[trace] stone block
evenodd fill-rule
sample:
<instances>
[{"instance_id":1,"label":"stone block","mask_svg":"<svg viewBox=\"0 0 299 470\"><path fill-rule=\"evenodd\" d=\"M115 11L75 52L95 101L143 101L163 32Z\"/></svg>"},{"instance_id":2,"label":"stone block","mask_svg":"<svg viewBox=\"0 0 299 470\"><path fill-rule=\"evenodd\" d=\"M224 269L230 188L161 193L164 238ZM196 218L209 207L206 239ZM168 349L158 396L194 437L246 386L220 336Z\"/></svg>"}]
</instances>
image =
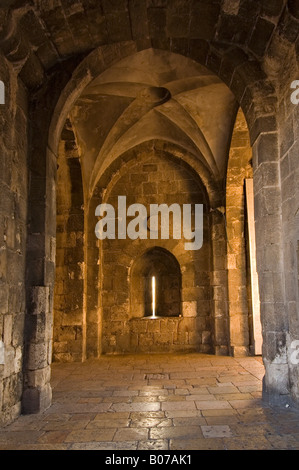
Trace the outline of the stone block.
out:
<instances>
[{"instance_id":1,"label":"stone block","mask_svg":"<svg viewBox=\"0 0 299 470\"><path fill-rule=\"evenodd\" d=\"M22 391L22 379L21 374L16 374L12 373L11 375L6 378L3 382L3 402L5 405L6 410L7 408L14 407L15 404L20 402Z\"/></svg>"},{"instance_id":2,"label":"stone block","mask_svg":"<svg viewBox=\"0 0 299 470\"><path fill-rule=\"evenodd\" d=\"M8 285L1 285L0 292L0 314L6 314L8 311L8 307L9 287Z\"/></svg>"},{"instance_id":3,"label":"stone block","mask_svg":"<svg viewBox=\"0 0 299 470\"><path fill-rule=\"evenodd\" d=\"M173 338L172 333L168 333L170 332L166 333L155 333L153 339L154 337L154 341L153 344L156 345L165 344L170 346L173 342Z\"/></svg>"},{"instance_id":4,"label":"stone block","mask_svg":"<svg viewBox=\"0 0 299 470\"><path fill-rule=\"evenodd\" d=\"M210 40L213 38L215 31L219 13L219 5L215 4L216 3L210 4L206 3L196 2L191 12L190 25L190 38L196 38Z\"/></svg>"},{"instance_id":5,"label":"stone block","mask_svg":"<svg viewBox=\"0 0 299 470\"><path fill-rule=\"evenodd\" d=\"M196 327L196 318L194 317L185 317L187 318L182 318L181 321L178 322L178 326L177 329L178 333L183 332L195 331Z\"/></svg>"},{"instance_id":6,"label":"stone block","mask_svg":"<svg viewBox=\"0 0 299 470\"><path fill-rule=\"evenodd\" d=\"M130 180L133 185L137 185L148 181L148 175L145 173L131 173L130 178Z\"/></svg>"},{"instance_id":7,"label":"stone block","mask_svg":"<svg viewBox=\"0 0 299 470\"><path fill-rule=\"evenodd\" d=\"M146 182L145 184L144 182L142 186L143 190L143 195L150 195L157 194L157 183L155 182Z\"/></svg>"},{"instance_id":8,"label":"stone block","mask_svg":"<svg viewBox=\"0 0 299 470\"><path fill-rule=\"evenodd\" d=\"M53 361L56 362L69 363L74 362L74 358L72 354L70 353L56 353L56 351L53 355Z\"/></svg>"},{"instance_id":9,"label":"stone block","mask_svg":"<svg viewBox=\"0 0 299 470\"><path fill-rule=\"evenodd\" d=\"M152 173L154 172L155 174L158 170L158 165L154 163L144 163L142 167L143 172L147 173L146 174ZM154 178L158 177L155 175L153 175Z\"/></svg>"},{"instance_id":10,"label":"stone block","mask_svg":"<svg viewBox=\"0 0 299 470\"><path fill-rule=\"evenodd\" d=\"M188 331L179 331L176 333L174 333L173 338L173 344L176 345L186 345L188 344L189 336Z\"/></svg>"},{"instance_id":11,"label":"stone block","mask_svg":"<svg viewBox=\"0 0 299 470\"><path fill-rule=\"evenodd\" d=\"M146 319L141 319L139 320L132 320L131 327L132 332L135 333L145 333L147 332L148 322Z\"/></svg>"},{"instance_id":12,"label":"stone block","mask_svg":"<svg viewBox=\"0 0 299 470\"><path fill-rule=\"evenodd\" d=\"M198 331L196 332L202 331L206 329L208 329L208 317L206 316L197 316L194 322L194 328L193 326L194 331Z\"/></svg>"},{"instance_id":13,"label":"stone block","mask_svg":"<svg viewBox=\"0 0 299 470\"><path fill-rule=\"evenodd\" d=\"M249 356L249 348L246 346L232 346L231 350L234 357L245 357Z\"/></svg>"},{"instance_id":14,"label":"stone block","mask_svg":"<svg viewBox=\"0 0 299 470\"><path fill-rule=\"evenodd\" d=\"M3 245L0 250L0 281L4 282L6 278L7 268L7 256L6 249Z\"/></svg>"},{"instance_id":15,"label":"stone block","mask_svg":"<svg viewBox=\"0 0 299 470\"><path fill-rule=\"evenodd\" d=\"M11 345L12 341L13 323L13 315L9 314L5 314L7 315L4 315L4 322L3 334L4 344L7 345Z\"/></svg>"},{"instance_id":16,"label":"stone block","mask_svg":"<svg viewBox=\"0 0 299 470\"><path fill-rule=\"evenodd\" d=\"M16 313L16 314L24 312L25 308L25 290L23 284L20 283L18 286L14 285L10 286L9 293L9 305L10 311Z\"/></svg>"},{"instance_id":17,"label":"stone block","mask_svg":"<svg viewBox=\"0 0 299 470\"><path fill-rule=\"evenodd\" d=\"M0 364L1 366L4 365L5 361L5 346L3 341L1 339L0 341ZM1 335L2 337L2 334Z\"/></svg>"},{"instance_id":18,"label":"stone block","mask_svg":"<svg viewBox=\"0 0 299 470\"><path fill-rule=\"evenodd\" d=\"M51 387L49 383L48 383L40 387L28 388L24 391L22 399L22 412L25 414L30 414L39 413L46 410L51 404L52 396L52 391Z\"/></svg>"},{"instance_id":19,"label":"stone block","mask_svg":"<svg viewBox=\"0 0 299 470\"><path fill-rule=\"evenodd\" d=\"M30 387L35 387L39 388L50 382L51 372L51 368L52 367L48 366L43 369L38 370L34 371L29 371L27 375L28 385Z\"/></svg>"},{"instance_id":20,"label":"stone block","mask_svg":"<svg viewBox=\"0 0 299 470\"><path fill-rule=\"evenodd\" d=\"M124 332L126 328L125 322L121 321L111 321L109 327L109 333L117 335L120 335L122 331L123 332Z\"/></svg>"},{"instance_id":21,"label":"stone block","mask_svg":"<svg viewBox=\"0 0 299 470\"><path fill-rule=\"evenodd\" d=\"M238 15L240 6L240 0L224 0L223 7L223 12L227 14L228 15Z\"/></svg>"},{"instance_id":22,"label":"stone block","mask_svg":"<svg viewBox=\"0 0 299 470\"><path fill-rule=\"evenodd\" d=\"M190 18L188 14L168 14L167 17L167 26L166 24L167 35L172 38L180 38L188 36L189 30L189 28Z\"/></svg>"},{"instance_id":23,"label":"stone block","mask_svg":"<svg viewBox=\"0 0 299 470\"><path fill-rule=\"evenodd\" d=\"M202 334L202 341L201 339L202 344L207 345L207 344L211 344L211 332L209 331L203 331Z\"/></svg>"},{"instance_id":24,"label":"stone block","mask_svg":"<svg viewBox=\"0 0 299 470\"><path fill-rule=\"evenodd\" d=\"M32 342L37 343L42 342L46 340L51 337L52 331L52 319L49 314L47 317L44 313L37 315L28 316L27 321L27 328L28 336Z\"/></svg>"},{"instance_id":25,"label":"stone block","mask_svg":"<svg viewBox=\"0 0 299 470\"><path fill-rule=\"evenodd\" d=\"M139 340L138 334L131 331L130 333L130 337L129 350L131 353L132 351L134 352L138 350Z\"/></svg>"},{"instance_id":26,"label":"stone block","mask_svg":"<svg viewBox=\"0 0 299 470\"><path fill-rule=\"evenodd\" d=\"M194 330L196 331L189 331L188 334L188 344L193 345L197 345L201 344L202 340L202 337L201 332Z\"/></svg>"},{"instance_id":27,"label":"stone block","mask_svg":"<svg viewBox=\"0 0 299 470\"><path fill-rule=\"evenodd\" d=\"M9 380L12 375L15 371L15 362L14 364L15 358L15 350L12 346L8 345L5 345L4 352L4 362L3 377L8 379Z\"/></svg>"},{"instance_id":28,"label":"stone block","mask_svg":"<svg viewBox=\"0 0 299 470\"><path fill-rule=\"evenodd\" d=\"M54 355L55 354L64 353L68 352L68 342L66 341L55 341L53 344Z\"/></svg>"},{"instance_id":29,"label":"stone block","mask_svg":"<svg viewBox=\"0 0 299 470\"><path fill-rule=\"evenodd\" d=\"M266 50L272 35L273 31L275 27L274 23L271 22L263 18L258 18L257 22L255 26L249 43L249 47L255 54L259 56L263 56Z\"/></svg>"},{"instance_id":30,"label":"stone block","mask_svg":"<svg viewBox=\"0 0 299 470\"><path fill-rule=\"evenodd\" d=\"M261 0L260 4L263 12L266 16L270 17L274 17L278 16L281 12L284 6L284 4L283 0L273 0L270 2L267 0ZM292 0L288 2L288 7L292 12L292 5L296 5L296 0Z\"/></svg>"},{"instance_id":31,"label":"stone block","mask_svg":"<svg viewBox=\"0 0 299 470\"><path fill-rule=\"evenodd\" d=\"M43 313L48 314L49 310L49 287L43 286L36 286L32 288L31 293L31 312L33 315L37 315Z\"/></svg>"},{"instance_id":32,"label":"stone block","mask_svg":"<svg viewBox=\"0 0 299 470\"><path fill-rule=\"evenodd\" d=\"M179 319L175 319L169 318L170 319L164 318L160 320L160 328L161 334L167 333L171 335L172 333L176 331L178 327Z\"/></svg>"},{"instance_id":33,"label":"stone block","mask_svg":"<svg viewBox=\"0 0 299 470\"><path fill-rule=\"evenodd\" d=\"M38 344L32 343L29 345L28 358L28 369L33 370L42 369L48 365L48 345L45 343L40 343Z\"/></svg>"},{"instance_id":34,"label":"stone block","mask_svg":"<svg viewBox=\"0 0 299 470\"><path fill-rule=\"evenodd\" d=\"M202 316L205 317L210 314L211 310L211 303L209 300L205 301L206 300L202 300L197 302L197 308L198 316Z\"/></svg>"},{"instance_id":35,"label":"stone block","mask_svg":"<svg viewBox=\"0 0 299 470\"><path fill-rule=\"evenodd\" d=\"M236 255L234 254L228 254L227 257L227 269L229 270L233 270L237 268L236 263Z\"/></svg>"},{"instance_id":36,"label":"stone block","mask_svg":"<svg viewBox=\"0 0 299 470\"><path fill-rule=\"evenodd\" d=\"M197 301L186 301L182 303L183 309L183 317L196 317L197 315Z\"/></svg>"},{"instance_id":37,"label":"stone block","mask_svg":"<svg viewBox=\"0 0 299 470\"><path fill-rule=\"evenodd\" d=\"M150 333L160 333L160 321L158 320L154 320L150 321L149 319L148 324L147 331Z\"/></svg>"},{"instance_id":38,"label":"stone block","mask_svg":"<svg viewBox=\"0 0 299 470\"><path fill-rule=\"evenodd\" d=\"M73 310L66 312L67 313L62 312L61 321L61 326L64 327L71 327L82 326L83 318L83 316L82 309L76 309L78 310Z\"/></svg>"},{"instance_id":39,"label":"stone block","mask_svg":"<svg viewBox=\"0 0 299 470\"><path fill-rule=\"evenodd\" d=\"M139 346L141 346L147 348L147 351L151 351L154 344L154 338L153 334L144 333L140 333L139 336Z\"/></svg>"},{"instance_id":40,"label":"stone block","mask_svg":"<svg viewBox=\"0 0 299 470\"><path fill-rule=\"evenodd\" d=\"M158 39L162 38L166 36L166 9L162 8L156 8L152 7L147 9L148 13L149 31L150 37L154 39Z\"/></svg>"},{"instance_id":41,"label":"stone block","mask_svg":"<svg viewBox=\"0 0 299 470\"><path fill-rule=\"evenodd\" d=\"M218 301L220 302L225 300L226 294L225 286L214 286L213 289L213 299L214 301Z\"/></svg>"},{"instance_id":42,"label":"stone block","mask_svg":"<svg viewBox=\"0 0 299 470\"><path fill-rule=\"evenodd\" d=\"M131 339L130 333L128 332L123 332L125 333L120 333L116 335L116 347L117 351L121 352L125 352L129 350L130 343Z\"/></svg>"},{"instance_id":43,"label":"stone block","mask_svg":"<svg viewBox=\"0 0 299 470\"><path fill-rule=\"evenodd\" d=\"M288 319L286 318L286 314L285 307L283 302L262 302L260 307L262 324L265 331L274 332L279 330L282 332L286 330L288 326Z\"/></svg>"},{"instance_id":44,"label":"stone block","mask_svg":"<svg viewBox=\"0 0 299 470\"><path fill-rule=\"evenodd\" d=\"M266 162L277 161L278 153L278 140L277 133L270 133L266 134L262 134L259 139L258 142L257 153L258 151L258 162L259 166L262 163Z\"/></svg>"}]
</instances>

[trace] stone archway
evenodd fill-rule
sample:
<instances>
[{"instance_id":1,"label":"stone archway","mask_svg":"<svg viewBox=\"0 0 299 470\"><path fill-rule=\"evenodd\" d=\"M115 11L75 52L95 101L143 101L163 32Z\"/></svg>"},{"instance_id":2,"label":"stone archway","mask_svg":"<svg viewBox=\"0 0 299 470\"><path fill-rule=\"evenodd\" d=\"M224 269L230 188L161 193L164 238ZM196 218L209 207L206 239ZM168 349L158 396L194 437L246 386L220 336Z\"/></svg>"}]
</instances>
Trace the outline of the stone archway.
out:
<instances>
[{"instance_id":1,"label":"stone archway","mask_svg":"<svg viewBox=\"0 0 299 470\"><path fill-rule=\"evenodd\" d=\"M104 176L99 180L97 193L103 196L93 198L90 214L90 222L93 229L95 223L94 206L103 202L116 205L119 194L126 195L128 205L139 201L147 208L153 203L168 203L169 208L175 199L182 208L184 204L204 203L204 240L202 249L197 251L184 251L184 239L173 239L171 221L170 223L170 239L150 239L118 239L104 240L99 243L98 259L100 268L98 278L100 282L98 288L99 294L98 319L101 324L100 341L102 335L102 352L113 352L144 351L148 345L150 338L142 344L135 343L142 324L131 317L130 296L132 292L131 277L131 270L135 260L153 248L160 253L169 252L169 256L176 259L182 271L181 302L181 319L177 315L178 322L169 317L168 323L171 327L173 336L172 350L199 350L203 352L211 351L213 347L213 315L210 308L211 297L210 292L210 273L211 239L210 234L208 200L202 183L194 171L187 165L160 149L153 147L149 142L122 157L127 160L115 174L111 181ZM164 347L164 351L169 350L169 345L166 340L165 319L161 319L163 331L159 330L157 321L156 333L160 335L156 347ZM171 193L166 183L167 178L172 187ZM162 185L158 194L156 184ZM163 172L165 179L160 179ZM142 321L143 328L147 323ZM117 220L118 216L117 210L115 214ZM137 297L135 304L139 302Z\"/></svg>"},{"instance_id":2,"label":"stone archway","mask_svg":"<svg viewBox=\"0 0 299 470\"><path fill-rule=\"evenodd\" d=\"M209 62L212 68L228 85L239 101L244 111L249 128L254 158L255 201L259 209L256 214L256 219L258 238L258 269L262 280L265 263L270 269L282 265L279 259L274 267L271 262L273 250L277 253L281 253L281 236L277 236L275 248L266 236L259 231L269 216L279 215L280 211L279 203L280 195L279 181L270 188L263 186L262 181L266 171L264 162L273 163L277 162L278 154L278 146L275 113L273 106L274 92L265 75L256 63L248 60L246 56L235 48L224 50L219 49L218 53L220 59L216 68ZM56 107L50 128L50 139L48 145L48 168L44 173L48 182L55 178L55 150L62 127L71 106L84 88L98 74L99 70L104 70L107 64L103 64L107 58L107 48L103 56L103 51L99 49L91 54L77 69L68 85L63 92ZM264 333L265 351L264 355L266 367L266 387L274 394L284 393L287 386L288 367L286 363L279 366L282 379L278 384L277 379L277 367L273 362L275 355L280 353L277 349L277 341L281 336L280 327L271 331L271 335L267 336L267 327ZM111 48L113 58L108 59L113 62L122 57L136 51L135 43L125 43L118 48ZM261 302L264 325L268 315L265 310L269 307L268 302L264 302L266 292L274 291L272 286L262 281L263 291ZM41 209L48 211L46 217L48 221L54 216L51 206ZM33 119L40 120L43 106L35 110ZM276 203L270 207L264 204L270 196ZM51 284L51 277L40 281L41 284ZM202 60L207 63L209 55L208 49ZM30 387L28 393L34 396L34 387ZM34 289L36 283L32 279L30 289ZM45 154L46 144L40 153ZM48 267L53 266L52 259ZM47 197L52 197L50 190ZM41 143L36 148L42 148ZM273 303L274 311L277 306ZM267 260L263 257L265 252ZM51 314L51 306L48 313ZM52 170L47 174L50 167ZM280 279L280 284L284 281ZM42 97L39 104L43 101Z\"/></svg>"}]
</instances>

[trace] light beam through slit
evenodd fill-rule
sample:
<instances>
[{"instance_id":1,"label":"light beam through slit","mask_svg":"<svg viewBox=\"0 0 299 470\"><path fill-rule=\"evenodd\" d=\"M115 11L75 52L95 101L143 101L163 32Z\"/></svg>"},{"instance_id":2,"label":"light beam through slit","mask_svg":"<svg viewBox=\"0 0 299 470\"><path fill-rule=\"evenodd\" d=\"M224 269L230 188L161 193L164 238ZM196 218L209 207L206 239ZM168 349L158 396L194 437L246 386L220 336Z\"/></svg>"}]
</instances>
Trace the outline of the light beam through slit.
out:
<instances>
[{"instance_id":1,"label":"light beam through slit","mask_svg":"<svg viewBox=\"0 0 299 470\"><path fill-rule=\"evenodd\" d=\"M156 316L156 280L155 276L152 276L152 317L155 318Z\"/></svg>"}]
</instances>

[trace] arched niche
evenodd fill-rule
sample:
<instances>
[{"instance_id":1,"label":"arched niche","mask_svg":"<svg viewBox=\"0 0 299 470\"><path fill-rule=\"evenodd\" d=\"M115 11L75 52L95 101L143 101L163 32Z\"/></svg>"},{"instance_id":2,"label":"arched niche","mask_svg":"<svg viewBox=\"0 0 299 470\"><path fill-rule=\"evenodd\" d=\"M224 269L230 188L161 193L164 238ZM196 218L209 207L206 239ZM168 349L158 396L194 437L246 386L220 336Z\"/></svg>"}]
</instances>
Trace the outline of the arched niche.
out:
<instances>
[{"instance_id":1,"label":"arched niche","mask_svg":"<svg viewBox=\"0 0 299 470\"><path fill-rule=\"evenodd\" d=\"M181 314L181 272L179 264L175 257L166 249L158 247L154 247L143 254L135 261L131 269L130 282L131 317L179 317ZM155 280L155 286L153 289L153 277ZM153 298L155 299L153 311Z\"/></svg>"}]
</instances>

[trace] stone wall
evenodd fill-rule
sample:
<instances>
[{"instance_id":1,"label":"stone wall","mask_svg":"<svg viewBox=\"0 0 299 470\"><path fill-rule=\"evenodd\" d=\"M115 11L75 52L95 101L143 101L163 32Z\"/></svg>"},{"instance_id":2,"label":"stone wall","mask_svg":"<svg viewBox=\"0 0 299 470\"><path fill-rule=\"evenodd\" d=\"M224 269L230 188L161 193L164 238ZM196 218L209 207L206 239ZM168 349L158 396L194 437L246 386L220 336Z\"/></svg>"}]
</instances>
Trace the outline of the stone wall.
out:
<instances>
[{"instance_id":1,"label":"stone wall","mask_svg":"<svg viewBox=\"0 0 299 470\"><path fill-rule=\"evenodd\" d=\"M0 105L0 180L1 188L0 213L0 334L5 346L5 365L0 365L0 404L2 421L9 421L19 413L21 392L24 387L24 410L28 412L39 411L51 403L50 380L53 297L55 261L56 176L58 140L66 117L75 101L87 84L114 63L138 51L152 47L181 54L201 63L223 80L234 94L245 114L253 150L254 188L257 243L257 257L263 330L263 356L265 367L264 393L272 400L282 402L292 397L298 402L298 365L292 361L293 342L298 339L299 298L298 289L298 106L290 103L290 82L298 77L298 4L296 0L199 2L180 0L169 2L164 0L107 2L60 2L31 2L23 9L18 1L13 8L0 8L0 75L6 87L6 105ZM210 306L214 316L212 326L205 324L203 331L212 332L216 353L229 353L226 277L227 273L225 224L221 212L214 210L211 214L212 261L209 267L211 292L205 296L207 264L197 275L203 274L196 292L200 313ZM109 284L99 302L97 296L99 284L109 280L99 269L97 263L104 253L95 246L93 222L85 229L87 253L85 259L89 269L84 278L85 308L82 329L88 355L98 357L101 310L111 297ZM27 289L26 333L23 338L25 306L25 263L26 221L27 225L26 277ZM118 292L117 307L128 304L128 292ZM129 265L126 260L117 274L124 277ZM27 92L30 99L30 119L27 124ZM24 383L21 370L25 342L27 358L23 361ZM112 315L112 305L106 304L108 315ZM75 326L80 334L81 319ZM213 208L224 205L221 199ZM191 290L190 297L193 302L195 292ZM57 343L63 342L63 336L59 335ZM197 344L203 344L203 335ZM64 326L73 327L68 321ZM69 247L61 245L66 252Z\"/></svg>"},{"instance_id":2,"label":"stone wall","mask_svg":"<svg viewBox=\"0 0 299 470\"><path fill-rule=\"evenodd\" d=\"M152 151L152 155L140 154L133 165L132 161L110 184L104 197L105 201L117 208L117 198L121 195L127 195L127 206L137 202L145 205L149 213L149 204L192 204L196 203L204 205L204 246L198 251L185 251L184 240L163 239L153 240L104 240L101 247L102 257L101 267L102 285L101 303L102 321L102 349L104 353L152 351L180 351L195 350L203 352L211 351L212 341L211 292L210 288L211 250L211 238L209 226L208 204L200 182L195 176L180 165ZM131 283L131 269L137 259L148 250L155 247L159 247L171 252L179 264L181 272L181 316L151 320L143 318L136 310L136 305L130 303L136 283Z\"/></svg>"},{"instance_id":3,"label":"stone wall","mask_svg":"<svg viewBox=\"0 0 299 470\"><path fill-rule=\"evenodd\" d=\"M54 297L54 320L53 343L53 360L68 362L82 360L83 340L83 278L84 256L83 242L84 230L83 193L81 167L74 134L68 120L62 133L59 151L57 178L57 226L56 249L56 273Z\"/></svg>"},{"instance_id":4,"label":"stone wall","mask_svg":"<svg viewBox=\"0 0 299 470\"><path fill-rule=\"evenodd\" d=\"M5 104L0 104L0 146L1 150L0 159L0 235L0 339L4 344L4 365L0 363L0 424L4 424L17 417L21 409L21 398L23 386L23 376L22 365L24 349L23 337L26 296L25 295L25 262L26 240L27 192L27 94L22 82L18 79L12 67L0 53L0 78L5 86Z\"/></svg>"},{"instance_id":5,"label":"stone wall","mask_svg":"<svg viewBox=\"0 0 299 470\"><path fill-rule=\"evenodd\" d=\"M148 318L139 319L133 318L128 322L129 338L129 352L153 353L190 352L212 352L212 347L210 343L211 333L206 318L200 314L192 317L168 318L146 319Z\"/></svg>"}]
</instances>

